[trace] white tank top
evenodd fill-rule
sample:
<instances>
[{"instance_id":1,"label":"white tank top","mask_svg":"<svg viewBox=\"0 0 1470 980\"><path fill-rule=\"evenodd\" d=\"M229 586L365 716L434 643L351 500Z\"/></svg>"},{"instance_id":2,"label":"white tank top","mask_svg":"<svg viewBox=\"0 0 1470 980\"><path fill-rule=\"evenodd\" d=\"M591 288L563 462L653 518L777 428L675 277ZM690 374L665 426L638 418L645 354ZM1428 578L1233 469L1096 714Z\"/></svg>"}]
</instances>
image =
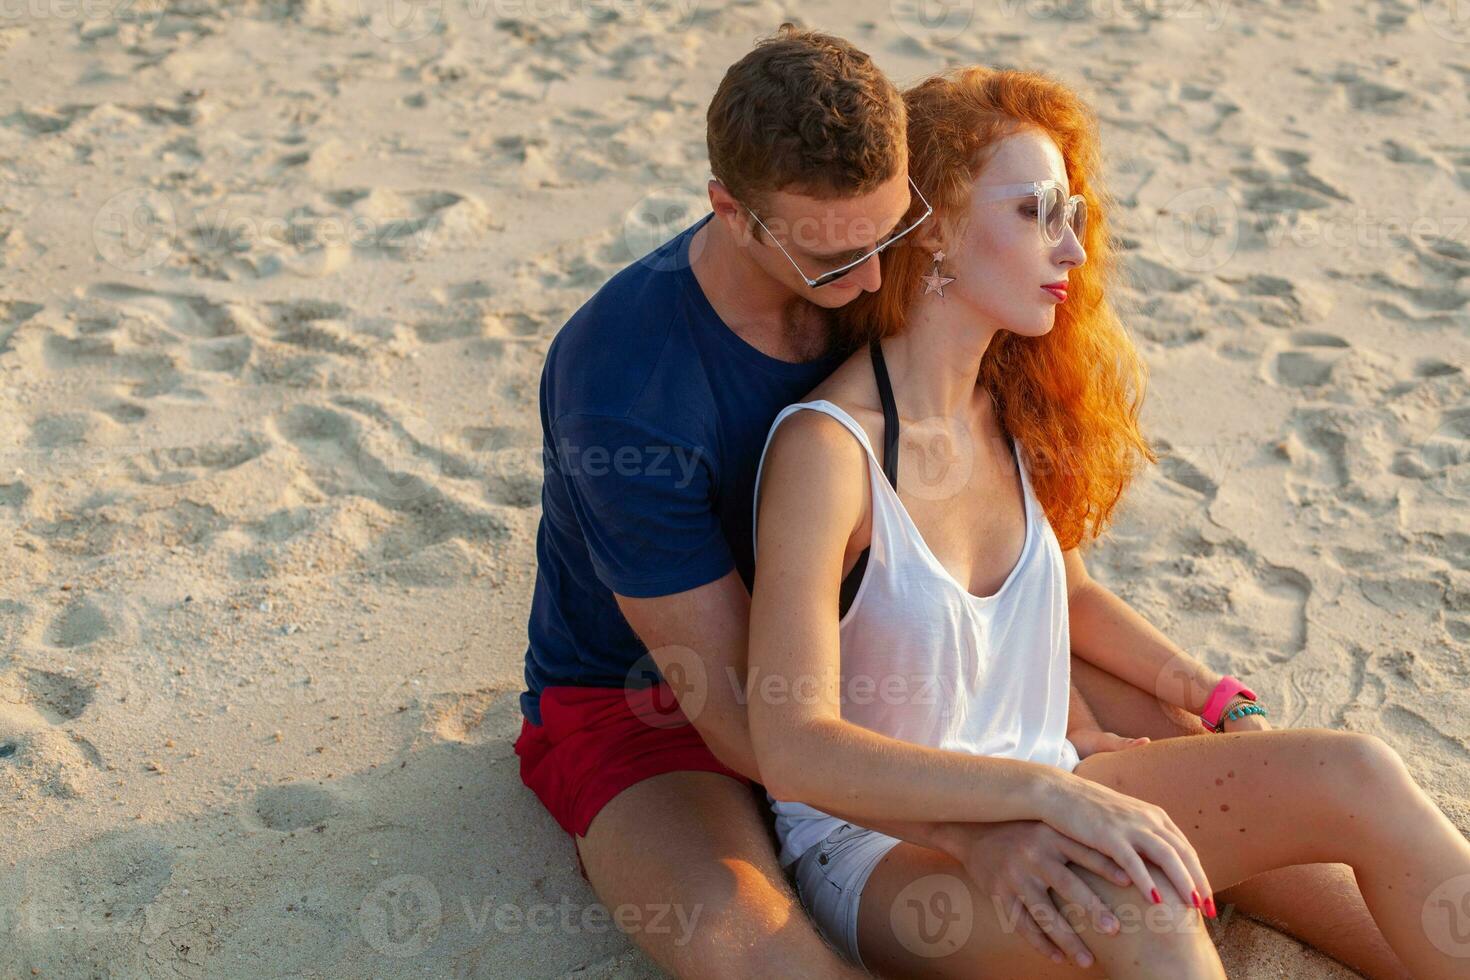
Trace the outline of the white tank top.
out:
<instances>
[{"instance_id":1,"label":"white tank top","mask_svg":"<svg viewBox=\"0 0 1470 980\"><path fill-rule=\"evenodd\" d=\"M1019 449L1012 441L1023 483L1026 531L1020 558L996 594L975 597L945 569L924 541L876 457L863 427L834 403L822 399L788 405L774 420L757 470L754 506L758 512L760 473L773 433L786 417L804 408L836 417L859 440L867 454L873 506L871 551L858 591L839 624L842 719L896 739L954 751L1039 762L1071 771L1080 759L1066 735L1070 696L1070 648L1065 566L1059 544L1035 495ZM783 868L845 822L801 802L779 801L767 794L775 813Z\"/></svg>"}]
</instances>

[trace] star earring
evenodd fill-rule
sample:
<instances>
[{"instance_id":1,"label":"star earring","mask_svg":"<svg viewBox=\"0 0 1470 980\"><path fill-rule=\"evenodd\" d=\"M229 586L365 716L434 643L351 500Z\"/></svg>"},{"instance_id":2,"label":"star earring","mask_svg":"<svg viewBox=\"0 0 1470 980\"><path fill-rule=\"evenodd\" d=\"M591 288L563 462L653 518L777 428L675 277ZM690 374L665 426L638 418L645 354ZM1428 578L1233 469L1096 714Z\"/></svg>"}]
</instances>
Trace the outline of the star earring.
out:
<instances>
[{"instance_id":1,"label":"star earring","mask_svg":"<svg viewBox=\"0 0 1470 980\"><path fill-rule=\"evenodd\" d=\"M934 265L930 274L920 278L925 284L924 296L935 291L942 299L944 286L955 281L954 277L946 277L941 274L940 265L946 255L941 249L932 253Z\"/></svg>"}]
</instances>

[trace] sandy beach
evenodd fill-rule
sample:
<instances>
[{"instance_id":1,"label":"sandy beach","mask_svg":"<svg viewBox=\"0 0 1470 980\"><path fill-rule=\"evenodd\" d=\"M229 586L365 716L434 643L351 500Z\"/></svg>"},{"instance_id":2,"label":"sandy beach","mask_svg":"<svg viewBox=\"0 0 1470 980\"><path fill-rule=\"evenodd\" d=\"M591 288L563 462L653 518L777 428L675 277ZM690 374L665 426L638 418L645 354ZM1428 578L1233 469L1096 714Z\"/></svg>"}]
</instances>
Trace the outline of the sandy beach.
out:
<instances>
[{"instance_id":1,"label":"sandy beach","mask_svg":"<svg viewBox=\"0 0 1470 980\"><path fill-rule=\"evenodd\" d=\"M1392 745L1459 828L1470 833L1470 135L1470 23L1445 2L1021 2L950 6L942 17L909 0L806 3L612 0L45 2L0 7L0 813L0 977L648 978L662 975L608 919L579 875L571 842L519 780L514 752L542 485L537 385L546 348L565 319L615 271L705 214L705 107L726 67L785 18L849 37L903 87L946 65L980 63L1054 71L1097 107L1128 276L1118 299L1151 371L1143 422L1163 457L1129 495L1116 531L1088 554L1089 570L1195 656L1255 687L1280 727L1322 726L1376 734ZM1268 926L1222 910L1217 936L1231 978L1313 980L1357 975Z\"/></svg>"}]
</instances>

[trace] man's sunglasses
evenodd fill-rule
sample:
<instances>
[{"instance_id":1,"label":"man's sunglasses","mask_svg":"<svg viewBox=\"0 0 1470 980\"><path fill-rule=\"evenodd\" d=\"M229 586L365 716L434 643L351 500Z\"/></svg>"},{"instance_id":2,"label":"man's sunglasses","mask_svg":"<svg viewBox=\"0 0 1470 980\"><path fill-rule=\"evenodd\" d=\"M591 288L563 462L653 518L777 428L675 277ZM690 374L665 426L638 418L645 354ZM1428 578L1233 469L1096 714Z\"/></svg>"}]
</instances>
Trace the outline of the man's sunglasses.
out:
<instances>
[{"instance_id":1,"label":"man's sunglasses","mask_svg":"<svg viewBox=\"0 0 1470 980\"><path fill-rule=\"evenodd\" d=\"M746 208L773 243L777 246L796 269L808 287L816 288L836 281L863 264L874 255L880 253L923 223L934 211L910 176L909 183L925 208L924 213L915 221L907 227L891 235L882 242L856 259L816 277L810 277L806 273L769 230L752 209Z\"/></svg>"}]
</instances>

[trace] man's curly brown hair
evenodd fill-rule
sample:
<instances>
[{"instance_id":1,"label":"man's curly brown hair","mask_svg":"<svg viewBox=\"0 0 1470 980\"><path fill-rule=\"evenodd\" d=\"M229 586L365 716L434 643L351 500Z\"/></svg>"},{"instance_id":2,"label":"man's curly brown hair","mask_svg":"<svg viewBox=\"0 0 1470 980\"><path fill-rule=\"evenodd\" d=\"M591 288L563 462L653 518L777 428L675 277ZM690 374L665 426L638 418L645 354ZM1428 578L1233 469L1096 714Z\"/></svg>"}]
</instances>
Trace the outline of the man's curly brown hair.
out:
<instances>
[{"instance_id":1,"label":"man's curly brown hair","mask_svg":"<svg viewBox=\"0 0 1470 980\"><path fill-rule=\"evenodd\" d=\"M868 193L899 172L906 157L906 114L901 94L867 55L843 39L783 23L776 34L760 40L755 48L727 70L707 110L707 142L711 171L744 206L760 209L771 191L787 190L818 198L847 197Z\"/></svg>"}]
</instances>

